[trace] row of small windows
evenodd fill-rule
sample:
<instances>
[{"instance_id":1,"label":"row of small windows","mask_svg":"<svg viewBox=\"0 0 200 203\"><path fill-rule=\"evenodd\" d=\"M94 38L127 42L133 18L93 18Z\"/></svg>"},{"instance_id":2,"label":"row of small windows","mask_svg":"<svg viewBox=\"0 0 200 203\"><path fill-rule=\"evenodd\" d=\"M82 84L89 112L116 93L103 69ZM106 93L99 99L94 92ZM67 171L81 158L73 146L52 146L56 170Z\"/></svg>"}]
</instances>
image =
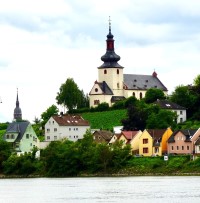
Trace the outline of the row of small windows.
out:
<instances>
[{"instance_id":1,"label":"row of small windows","mask_svg":"<svg viewBox=\"0 0 200 203\"><path fill-rule=\"evenodd\" d=\"M171 146L171 150L175 150L176 147L176 150L180 150L179 146L173 147L175 146ZM190 150L190 147L188 146L185 148L188 150ZM184 150L184 146L181 146L181 150Z\"/></svg>"},{"instance_id":2,"label":"row of small windows","mask_svg":"<svg viewBox=\"0 0 200 203\"><path fill-rule=\"evenodd\" d=\"M74 138L74 139L78 138L78 135L71 136L70 134L69 138ZM54 140L57 140L58 139L57 136L54 136ZM50 140L50 136L47 136L47 140Z\"/></svg>"},{"instance_id":3,"label":"row of small windows","mask_svg":"<svg viewBox=\"0 0 200 203\"><path fill-rule=\"evenodd\" d=\"M104 73L105 74L107 74L107 70L105 68ZM119 69L117 69L117 74L119 74Z\"/></svg>"},{"instance_id":4,"label":"row of small windows","mask_svg":"<svg viewBox=\"0 0 200 203\"><path fill-rule=\"evenodd\" d=\"M78 131L78 128L73 128L74 132L75 131ZM57 132L57 128L54 128L54 132ZM49 127L47 130L48 134L50 131ZM70 131L73 129L71 128L69 128L69 132Z\"/></svg>"}]
</instances>

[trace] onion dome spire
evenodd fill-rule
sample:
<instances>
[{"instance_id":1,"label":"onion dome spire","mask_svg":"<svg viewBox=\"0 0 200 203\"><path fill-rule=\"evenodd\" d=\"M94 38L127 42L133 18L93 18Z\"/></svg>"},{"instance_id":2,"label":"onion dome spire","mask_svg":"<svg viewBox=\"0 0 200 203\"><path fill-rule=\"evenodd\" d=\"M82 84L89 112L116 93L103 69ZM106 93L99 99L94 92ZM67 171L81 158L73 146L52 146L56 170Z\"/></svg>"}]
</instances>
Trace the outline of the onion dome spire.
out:
<instances>
[{"instance_id":1,"label":"onion dome spire","mask_svg":"<svg viewBox=\"0 0 200 203\"><path fill-rule=\"evenodd\" d=\"M114 48L114 36L111 32L111 20L109 15L109 32L107 36L106 45L107 45L106 49L106 53L101 57L101 60L105 63L98 68L110 68L108 67L112 68L116 67L117 68L124 68L117 63L120 59L120 56L115 53Z\"/></svg>"},{"instance_id":2,"label":"onion dome spire","mask_svg":"<svg viewBox=\"0 0 200 203\"><path fill-rule=\"evenodd\" d=\"M17 90L17 93L16 106L14 110L14 119L17 120L22 120L22 112L20 107L19 106L18 92L18 88Z\"/></svg>"}]
</instances>

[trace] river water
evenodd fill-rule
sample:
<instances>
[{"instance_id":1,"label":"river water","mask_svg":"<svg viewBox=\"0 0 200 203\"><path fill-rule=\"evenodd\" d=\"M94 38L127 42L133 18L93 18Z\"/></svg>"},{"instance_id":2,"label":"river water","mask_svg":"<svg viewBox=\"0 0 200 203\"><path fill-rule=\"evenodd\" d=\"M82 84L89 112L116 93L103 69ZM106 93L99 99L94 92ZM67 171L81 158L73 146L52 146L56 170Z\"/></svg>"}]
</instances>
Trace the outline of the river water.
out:
<instances>
[{"instance_id":1,"label":"river water","mask_svg":"<svg viewBox=\"0 0 200 203\"><path fill-rule=\"evenodd\" d=\"M117 202L124 203L128 202L139 203L160 203L158 202L167 203L200 203L200 176L156 176L158 177L150 176L139 176L135 177L106 177L84 178L38 178L16 179L0 179L0 203L41 203L50 202L54 203L75 202L83 202L87 203L102 202L106 203L109 202Z\"/></svg>"}]
</instances>

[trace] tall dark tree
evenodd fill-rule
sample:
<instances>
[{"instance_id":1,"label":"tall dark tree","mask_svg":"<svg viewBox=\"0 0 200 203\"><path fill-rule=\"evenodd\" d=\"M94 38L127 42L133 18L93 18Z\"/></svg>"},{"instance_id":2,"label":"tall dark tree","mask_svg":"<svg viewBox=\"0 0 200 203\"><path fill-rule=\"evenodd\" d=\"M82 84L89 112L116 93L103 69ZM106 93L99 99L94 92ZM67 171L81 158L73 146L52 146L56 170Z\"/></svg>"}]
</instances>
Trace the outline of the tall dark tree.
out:
<instances>
[{"instance_id":1,"label":"tall dark tree","mask_svg":"<svg viewBox=\"0 0 200 203\"><path fill-rule=\"evenodd\" d=\"M79 90L78 86L77 85L72 78L68 78L64 84L62 84L59 90L60 90L57 94L56 98L57 102L57 104L64 105L71 113L75 107L76 109L79 105L80 107L83 100L83 92Z\"/></svg>"},{"instance_id":2,"label":"tall dark tree","mask_svg":"<svg viewBox=\"0 0 200 203\"><path fill-rule=\"evenodd\" d=\"M127 112L127 118L122 120L121 123L122 121L123 126L123 130L143 130L145 129L146 121L145 116L145 112L140 108L136 105L129 105Z\"/></svg>"},{"instance_id":3,"label":"tall dark tree","mask_svg":"<svg viewBox=\"0 0 200 203\"><path fill-rule=\"evenodd\" d=\"M156 101L158 99L160 99L161 100L166 98L163 91L160 89L155 88L151 88L148 90L147 91L145 95L145 98L144 99L146 103L152 103Z\"/></svg>"}]
</instances>

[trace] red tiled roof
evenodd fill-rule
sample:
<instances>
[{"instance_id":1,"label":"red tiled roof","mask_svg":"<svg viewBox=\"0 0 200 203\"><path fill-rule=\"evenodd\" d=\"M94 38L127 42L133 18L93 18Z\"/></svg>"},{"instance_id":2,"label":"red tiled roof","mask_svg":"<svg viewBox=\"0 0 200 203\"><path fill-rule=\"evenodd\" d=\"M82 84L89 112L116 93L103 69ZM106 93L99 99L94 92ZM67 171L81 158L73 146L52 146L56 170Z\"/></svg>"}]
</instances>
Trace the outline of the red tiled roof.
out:
<instances>
[{"instance_id":1,"label":"red tiled roof","mask_svg":"<svg viewBox=\"0 0 200 203\"><path fill-rule=\"evenodd\" d=\"M122 133L126 138L127 140L131 140L138 132L139 131L122 131Z\"/></svg>"},{"instance_id":2,"label":"red tiled roof","mask_svg":"<svg viewBox=\"0 0 200 203\"><path fill-rule=\"evenodd\" d=\"M89 122L85 120L79 115L54 115L52 116L54 120L59 124L57 125L64 126L90 126Z\"/></svg>"}]
</instances>

